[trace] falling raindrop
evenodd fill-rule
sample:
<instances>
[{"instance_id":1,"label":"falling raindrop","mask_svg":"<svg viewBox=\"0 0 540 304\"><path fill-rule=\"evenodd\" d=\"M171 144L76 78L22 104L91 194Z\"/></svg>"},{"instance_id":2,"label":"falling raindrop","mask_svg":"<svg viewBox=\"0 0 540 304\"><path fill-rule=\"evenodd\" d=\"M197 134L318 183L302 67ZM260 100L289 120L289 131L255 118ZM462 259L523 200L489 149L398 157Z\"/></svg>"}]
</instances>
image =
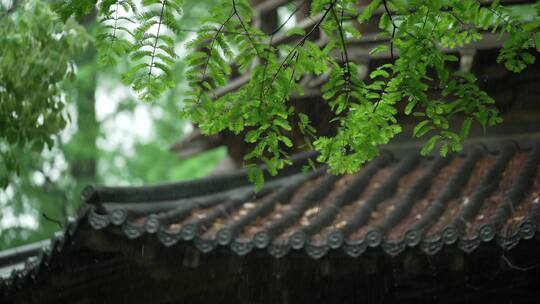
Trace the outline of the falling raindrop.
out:
<instances>
[{"instance_id":1,"label":"falling raindrop","mask_svg":"<svg viewBox=\"0 0 540 304\"><path fill-rule=\"evenodd\" d=\"M465 259L464 267L463 269L465 278L464 278L466 290L472 287L469 283L469 278L468 267L469 267L467 259ZM468 297L469 292L465 292L465 303L469 303L469 295Z\"/></svg>"},{"instance_id":2,"label":"falling raindrop","mask_svg":"<svg viewBox=\"0 0 540 304\"><path fill-rule=\"evenodd\" d=\"M396 263L396 257L392 257L391 260L392 269L393 277L393 283L394 293L397 294L398 290L398 281L399 279L398 275L398 271Z\"/></svg>"},{"instance_id":3,"label":"falling raindrop","mask_svg":"<svg viewBox=\"0 0 540 304\"><path fill-rule=\"evenodd\" d=\"M430 272L432 280L432 289L434 290L438 289L436 288L437 282L437 269L432 260L430 256L427 256L428 264L429 264ZM432 293L433 301L436 302L437 300L436 291Z\"/></svg>"}]
</instances>

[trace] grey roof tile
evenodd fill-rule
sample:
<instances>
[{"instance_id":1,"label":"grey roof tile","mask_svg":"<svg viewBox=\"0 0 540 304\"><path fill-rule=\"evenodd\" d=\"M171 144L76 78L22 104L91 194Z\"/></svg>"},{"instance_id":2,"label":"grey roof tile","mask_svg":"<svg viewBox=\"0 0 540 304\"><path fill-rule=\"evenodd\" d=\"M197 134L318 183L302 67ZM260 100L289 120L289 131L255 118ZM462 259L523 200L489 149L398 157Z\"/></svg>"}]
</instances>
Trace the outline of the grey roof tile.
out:
<instances>
[{"instance_id":1,"label":"grey roof tile","mask_svg":"<svg viewBox=\"0 0 540 304\"><path fill-rule=\"evenodd\" d=\"M471 252L488 242L497 244L508 251L522 239L539 238L538 225L540 218L540 144L535 144L533 148L524 149L512 143L505 143L496 151L474 146L465 153L446 158L420 157L417 152L409 155L394 155L386 151L355 174L340 176L329 174L323 166L307 174L299 173L309 154L297 157L294 165L280 176L270 179L258 193L248 182L244 170L229 175L173 184L130 188L90 187L85 192L86 203L81 209L77 219L69 224L63 235L54 239L49 248L22 269L14 271L11 277L2 282L2 293L18 282L30 279L59 255L77 232L78 224L85 220L94 229L99 230L111 226L119 226L127 239L135 239L145 235L155 238L166 247L181 244L208 253L220 245L241 256L256 250L262 250L278 259L295 250L318 260L331 250L340 250L352 257L359 257L369 248L377 248L392 256L398 255L408 247L418 247L429 255L434 255L445 246L455 246L465 252Z\"/></svg>"}]
</instances>

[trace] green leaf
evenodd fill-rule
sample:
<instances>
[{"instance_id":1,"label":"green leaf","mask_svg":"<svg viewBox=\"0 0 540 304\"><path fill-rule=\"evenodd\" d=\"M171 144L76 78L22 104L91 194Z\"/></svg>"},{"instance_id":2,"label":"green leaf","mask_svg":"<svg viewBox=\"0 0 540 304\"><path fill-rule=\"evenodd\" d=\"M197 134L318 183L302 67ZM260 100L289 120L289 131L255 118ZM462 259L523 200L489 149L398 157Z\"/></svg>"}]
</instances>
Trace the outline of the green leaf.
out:
<instances>
[{"instance_id":1,"label":"green leaf","mask_svg":"<svg viewBox=\"0 0 540 304\"><path fill-rule=\"evenodd\" d=\"M378 69L372 72L371 71L370 78L373 79L374 79L378 77L388 78L391 75L388 72L383 69Z\"/></svg>"},{"instance_id":2,"label":"green leaf","mask_svg":"<svg viewBox=\"0 0 540 304\"><path fill-rule=\"evenodd\" d=\"M293 147L293 143L288 137L284 136L281 136L279 137L282 142L288 147Z\"/></svg>"},{"instance_id":3,"label":"green leaf","mask_svg":"<svg viewBox=\"0 0 540 304\"><path fill-rule=\"evenodd\" d=\"M433 136L432 136L424 146L421 151L421 154L424 156L428 155L434 148L437 143L441 138L441 136L437 135Z\"/></svg>"},{"instance_id":4,"label":"green leaf","mask_svg":"<svg viewBox=\"0 0 540 304\"><path fill-rule=\"evenodd\" d=\"M292 129L288 121L280 117L278 117L273 120L274 124L284 129L284 130L291 131Z\"/></svg>"},{"instance_id":5,"label":"green leaf","mask_svg":"<svg viewBox=\"0 0 540 304\"><path fill-rule=\"evenodd\" d=\"M377 9L381 6L382 2L381 0L373 0L368 6L364 7L363 11L358 18L358 22L362 23L371 19Z\"/></svg>"},{"instance_id":6,"label":"green leaf","mask_svg":"<svg viewBox=\"0 0 540 304\"><path fill-rule=\"evenodd\" d=\"M405 108L404 112L406 115L410 115L414 109L417 103L417 99L410 99ZM413 115L417 116L416 113ZM422 112L421 114L423 114Z\"/></svg>"},{"instance_id":7,"label":"green leaf","mask_svg":"<svg viewBox=\"0 0 540 304\"><path fill-rule=\"evenodd\" d=\"M304 36L305 34L305 30L301 28L297 27L295 27L290 29L289 29L286 34L286 36L291 36L295 35Z\"/></svg>"},{"instance_id":8,"label":"green leaf","mask_svg":"<svg viewBox=\"0 0 540 304\"><path fill-rule=\"evenodd\" d=\"M255 190L258 191L261 189L264 183L264 175L262 170L258 166L254 165L249 165L251 166L247 167L248 177L249 181L255 184Z\"/></svg>"},{"instance_id":9,"label":"green leaf","mask_svg":"<svg viewBox=\"0 0 540 304\"><path fill-rule=\"evenodd\" d=\"M485 108L481 108L476 114L477 119L483 127L484 129L487 127L488 123L489 116L488 112Z\"/></svg>"},{"instance_id":10,"label":"green leaf","mask_svg":"<svg viewBox=\"0 0 540 304\"><path fill-rule=\"evenodd\" d=\"M255 142L259 139L261 131L258 129L256 130L252 130L247 133L245 137L246 141L250 143L254 143Z\"/></svg>"},{"instance_id":11,"label":"green leaf","mask_svg":"<svg viewBox=\"0 0 540 304\"><path fill-rule=\"evenodd\" d=\"M421 122L416 126L415 127L413 131L413 136L418 137L420 137L424 135L428 132L434 129L435 128L431 125L429 120L425 120Z\"/></svg>"},{"instance_id":12,"label":"green leaf","mask_svg":"<svg viewBox=\"0 0 540 304\"><path fill-rule=\"evenodd\" d=\"M443 143L441 146L440 150L440 154L441 156L446 157L448 153L449 149L448 145L447 143Z\"/></svg>"},{"instance_id":13,"label":"green leaf","mask_svg":"<svg viewBox=\"0 0 540 304\"><path fill-rule=\"evenodd\" d=\"M472 122L472 118L469 117L464 120L464 121L461 128L461 135L462 139L464 139L468 137L470 132Z\"/></svg>"},{"instance_id":14,"label":"green leaf","mask_svg":"<svg viewBox=\"0 0 540 304\"><path fill-rule=\"evenodd\" d=\"M371 50L369 54L371 55L375 55L389 50L389 47L386 45L379 45Z\"/></svg>"}]
</instances>

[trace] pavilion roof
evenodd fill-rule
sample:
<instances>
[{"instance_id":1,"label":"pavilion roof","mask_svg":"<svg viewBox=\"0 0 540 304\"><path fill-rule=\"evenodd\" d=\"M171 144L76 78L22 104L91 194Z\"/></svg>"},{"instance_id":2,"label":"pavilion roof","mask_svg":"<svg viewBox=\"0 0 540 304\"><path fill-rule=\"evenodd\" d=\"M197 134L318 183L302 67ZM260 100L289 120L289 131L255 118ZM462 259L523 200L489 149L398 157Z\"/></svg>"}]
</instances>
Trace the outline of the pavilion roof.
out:
<instances>
[{"instance_id":1,"label":"pavilion roof","mask_svg":"<svg viewBox=\"0 0 540 304\"><path fill-rule=\"evenodd\" d=\"M0 268L13 268L14 272L1 283L4 288L35 278L51 261L70 249L76 238L96 238L96 234L81 233L81 226L102 234L118 236L128 241L143 237L154 239L166 247L182 246L207 253L218 248L242 256L254 252L279 258L291 254L319 259L331 251L339 251L355 258L362 256L368 248L393 256L398 255L409 247L419 248L429 255L436 255L444 246L455 247L469 253L480 247L496 244L505 250L511 249L522 240L538 237L540 209L540 137L519 143L490 141L470 146L462 153L443 158L431 156L421 157L416 149L382 151L379 157L364 166L358 173L338 176L331 174L322 166L303 174L301 168L313 154L295 155L293 164L276 177L269 179L258 193L247 179L246 172L241 170L229 174L184 182L141 187L88 187L83 194L85 202L77 218L68 224L64 233L56 236L44 250L13 250L0 256Z\"/></svg>"}]
</instances>

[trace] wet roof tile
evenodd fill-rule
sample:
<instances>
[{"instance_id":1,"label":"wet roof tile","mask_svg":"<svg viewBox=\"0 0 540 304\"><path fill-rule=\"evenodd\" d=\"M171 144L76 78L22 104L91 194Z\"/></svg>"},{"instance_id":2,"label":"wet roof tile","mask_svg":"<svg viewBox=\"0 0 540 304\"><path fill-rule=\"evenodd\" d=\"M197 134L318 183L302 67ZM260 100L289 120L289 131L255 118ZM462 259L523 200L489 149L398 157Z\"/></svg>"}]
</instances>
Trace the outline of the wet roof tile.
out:
<instances>
[{"instance_id":1,"label":"wet roof tile","mask_svg":"<svg viewBox=\"0 0 540 304\"><path fill-rule=\"evenodd\" d=\"M244 255L257 248L277 258L283 257L293 250L317 259L322 257L331 250L340 250L353 257L359 257L370 247L376 247L390 255L398 255L408 247L418 247L431 256L446 246L455 246L466 252L472 252L484 243L495 243L506 250L513 248L522 239L540 238L538 233L540 217L540 142L526 148L510 143L496 145L496 149L488 149L483 146L473 147L465 153L444 158L420 157L417 152L405 153L384 152L377 158L364 166L358 173L341 176L329 174L323 166L307 174L299 173L310 154L294 156L294 165L284 171L281 176L268 180L262 189L256 193L247 179L245 170L226 175L179 183L141 187L88 187L83 194L85 202L76 220L69 222L64 232L58 235L42 250L32 250L27 253L16 250L0 257L0 266L15 269L9 277L0 278L0 294L7 294L13 287L35 279L42 269L62 259L63 254L80 232L81 223L87 222L92 229L100 230L110 226L119 228L126 238L135 239L147 234L168 247L177 245L192 246L203 252L210 252L218 246L226 247L238 255Z\"/></svg>"},{"instance_id":2,"label":"wet roof tile","mask_svg":"<svg viewBox=\"0 0 540 304\"><path fill-rule=\"evenodd\" d=\"M521 238L531 238L536 234L540 208L540 147L537 143L532 149L522 149L511 143L501 144L499 151L489 151L481 147L472 148L465 153L445 158L422 158L416 152L402 157L385 152L356 174L337 176L327 173L323 167L307 174L299 173L299 165L280 177L271 180L257 193L247 181L244 172L237 172L230 175L172 185L136 188L89 188L86 194L89 211L86 217L94 229L101 229L109 225L121 226L127 238L136 238L146 233L153 234L167 247L180 242L189 242L204 252L212 251L216 246L227 246L239 255L247 254L255 248L266 249L272 256L281 257L291 250L303 250L312 257L319 258L331 249L342 250L352 256L358 256L368 247L380 247L388 254L397 255L407 247L420 246L426 253L434 254L445 245L455 245L469 253L482 243L494 240L504 248L511 248ZM306 158L298 157L297 163Z\"/></svg>"}]
</instances>

